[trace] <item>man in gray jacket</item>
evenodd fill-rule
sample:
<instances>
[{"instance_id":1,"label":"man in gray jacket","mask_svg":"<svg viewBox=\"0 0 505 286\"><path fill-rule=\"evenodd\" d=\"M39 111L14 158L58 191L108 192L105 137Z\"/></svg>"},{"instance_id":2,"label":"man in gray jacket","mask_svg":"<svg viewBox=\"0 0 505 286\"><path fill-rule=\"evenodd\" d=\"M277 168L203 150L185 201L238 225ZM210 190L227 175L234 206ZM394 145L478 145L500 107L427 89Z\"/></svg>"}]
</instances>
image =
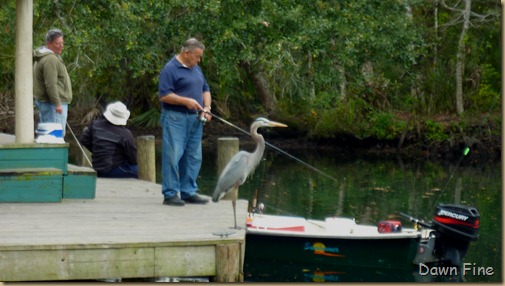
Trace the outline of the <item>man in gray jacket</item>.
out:
<instances>
[{"instance_id":1,"label":"man in gray jacket","mask_svg":"<svg viewBox=\"0 0 505 286\"><path fill-rule=\"evenodd\" d=\"M70 78L65 65L61 57L63 49L64 43L63 33L57 29L53 29L48 32L45 38L46 46L41 47L34 51L33 88L35 103L39 111L39 121L46 123L62 123L63 136L65 133L68 112L68 106L72 100L72 90Z\"/></svg>"}]
</instances>

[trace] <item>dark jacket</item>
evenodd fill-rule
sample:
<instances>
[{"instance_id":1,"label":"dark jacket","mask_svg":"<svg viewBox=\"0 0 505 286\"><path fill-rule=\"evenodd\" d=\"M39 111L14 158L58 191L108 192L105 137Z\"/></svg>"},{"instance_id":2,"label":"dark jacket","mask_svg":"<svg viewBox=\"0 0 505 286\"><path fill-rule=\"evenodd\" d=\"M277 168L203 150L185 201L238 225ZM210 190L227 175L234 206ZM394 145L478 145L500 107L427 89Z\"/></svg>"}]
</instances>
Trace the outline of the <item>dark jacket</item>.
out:
<instances>
[{"instance_id":1,"label":"dark jacket","mask_svg":"<svg viewBox=\"0 0 505 286\"><path fill-rule=\"evenodd\" d=\"M124 126L118 126L111 123L103 117L93 121L91 125L85 128L85 129L79 140L88 150L92 152L92 160L93 168L98 172L107 172L124 164L137 165L137 150L132 133Z\"/></svg>"}]
</instances>

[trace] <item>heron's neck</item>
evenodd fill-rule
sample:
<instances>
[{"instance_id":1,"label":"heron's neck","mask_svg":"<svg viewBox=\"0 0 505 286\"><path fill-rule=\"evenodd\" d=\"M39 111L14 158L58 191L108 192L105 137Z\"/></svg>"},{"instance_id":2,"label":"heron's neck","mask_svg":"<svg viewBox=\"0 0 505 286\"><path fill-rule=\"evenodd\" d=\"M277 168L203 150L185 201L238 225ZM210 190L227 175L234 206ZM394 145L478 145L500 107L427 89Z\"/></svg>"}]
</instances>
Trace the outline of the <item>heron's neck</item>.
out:
<instances>
[{"instance_id":1,"label":"heron's neck","mask_svg":"<svg viewBox=\"0 0 505 286\"><path fill-rule=\"evenodd\" d=\"M257 156L253 156L256 160L255 165L259 164L259 163L261 160L262 159L265 148L265 141L262 135L257 133L257 132L255 129L251 134L251 136L257 143L256 149L254 150L253 154L258 154Z\"/></svg>"}]
</instances>

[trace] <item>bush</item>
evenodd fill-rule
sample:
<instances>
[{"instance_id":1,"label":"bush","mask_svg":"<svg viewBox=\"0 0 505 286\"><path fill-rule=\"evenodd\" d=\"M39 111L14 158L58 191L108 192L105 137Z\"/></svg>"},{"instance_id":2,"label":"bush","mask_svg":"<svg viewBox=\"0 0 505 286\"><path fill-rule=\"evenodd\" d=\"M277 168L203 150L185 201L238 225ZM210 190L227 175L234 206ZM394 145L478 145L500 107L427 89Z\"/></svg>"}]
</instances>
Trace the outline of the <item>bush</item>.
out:
<instances>
[{"instance_id":1,"label":"bush","mask_svg":"<svg viewBox=\"0 0 505 286\"><path fill-rule=\"evenodd\" d=\"M370 137L374 137L380 140L389 140L393 139L398 138L406 126L406 122L397 118L393 114L385 112L375 112L370 115L368 132Z\"/></svg>"},{"instance_id":2,"label":"bush","mask_svg":"<svg viewBox=\"0 0 505 286\"><path fill-rule=\"evenodd\" d=\"M449 135L445 133L445 130L442 124L434 121L432 120L427 120L425 123L425 138L429 141L444 141L449 139L450 137Z\"/></svg>"},{"instance_id":3,"label":"bush","mask_svg":"<svg viewBox=\"0 0 505 286\"><path fill-rule=\"evenodd\" d=\"M486 64L482 66L482 77L478 91L471 96L472 107L471 108L475 110L486 110L490 111L499 110L501 107L501 100L499 87L496 87L496 83L500 82L500 73L495 70L490 64Z\"/></svg>"}]
</instances>

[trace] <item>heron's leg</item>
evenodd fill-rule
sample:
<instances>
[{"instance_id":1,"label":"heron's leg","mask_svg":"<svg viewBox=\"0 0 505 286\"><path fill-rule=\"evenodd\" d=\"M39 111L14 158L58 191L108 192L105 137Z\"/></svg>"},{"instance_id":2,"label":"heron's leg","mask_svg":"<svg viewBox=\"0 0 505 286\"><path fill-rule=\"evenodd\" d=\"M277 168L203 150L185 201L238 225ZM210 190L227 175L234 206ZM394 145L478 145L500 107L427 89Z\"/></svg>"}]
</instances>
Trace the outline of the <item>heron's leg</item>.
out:
<instances>
[{"instance_id":1,"label":"heron's leg","mask_svg":"<svg viewBox=\"0 0 505 286\"><path fill-rule=\"evenodd\" d=\"M234 228L236 229L240 229L237 226L236 211L236 200L232 200L232 203L234 215Z\"/></svg>"},{"instance_id":2,"label":"heron's leg","mask_svg":"<svg viewBox=\"0 0 505 286\"><path fill-rule=\"evenodd\" d=\"M235 229L239 229L241 228L237 226L236 211L236 202L238 198L238 186L234 186L232 190L232 203L234 215L234 227Z\"/></svg>"}]
</instances>

